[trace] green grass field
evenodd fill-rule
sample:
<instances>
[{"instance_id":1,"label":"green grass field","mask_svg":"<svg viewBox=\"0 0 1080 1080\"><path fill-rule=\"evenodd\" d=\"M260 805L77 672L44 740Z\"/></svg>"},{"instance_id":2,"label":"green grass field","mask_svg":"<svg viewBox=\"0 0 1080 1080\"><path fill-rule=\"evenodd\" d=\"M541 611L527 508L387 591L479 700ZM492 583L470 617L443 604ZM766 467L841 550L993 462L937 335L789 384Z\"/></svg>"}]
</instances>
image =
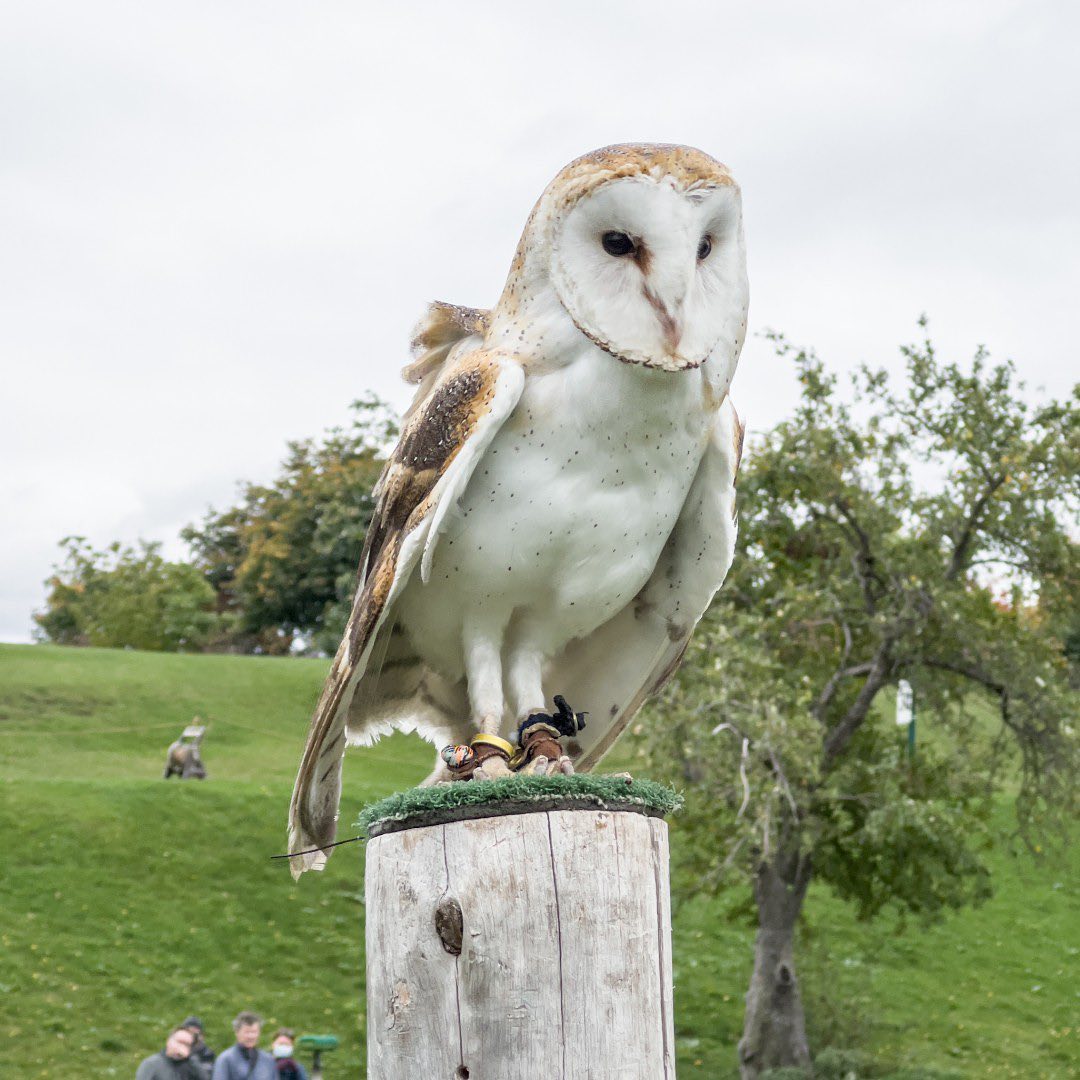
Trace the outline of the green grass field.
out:
<instances>
[{"instance_id":1,"label":"green grass field","mask_svg":"<svg viewBox=\"0 0 1080 1080\"><path fill-rule=\"evenodd\" d=\"M275 1024L340 1035L344 1044L329 1060L329 1079L364 1074L362 844L341 848L324 872L293 884L283 863L269 860L284 843L284 817L296 761L325 667L324 661L148 654L35 646L0 646L0 824L4 850L0 896L0 1072L19 1077L131 1077L139 1059L160 1047L167 1027L193 1011L203 1017L212 1047L227 1046L229 1017L252 1006ZM1076 858L1040 863L1002 851L993 858L997 893L990 903L932 928L897 933L894 920L863 926L823 889L810 894L800 970L818 1048L828 1042L861 1050L872 1061L960 1076L1059 1078L1080 1075L1080 866ZM675 924L676 1012L680 1079L731 1077L753 939L734 895L720 900L689 896L678 905ZM364 804L417 782L430 769L431 748L397 736L347 760L342 822L353 821ZM209 722L203 753L211 777L204 783L161 780L164 748L195 714Z\"/></svg>"}]
</instances>

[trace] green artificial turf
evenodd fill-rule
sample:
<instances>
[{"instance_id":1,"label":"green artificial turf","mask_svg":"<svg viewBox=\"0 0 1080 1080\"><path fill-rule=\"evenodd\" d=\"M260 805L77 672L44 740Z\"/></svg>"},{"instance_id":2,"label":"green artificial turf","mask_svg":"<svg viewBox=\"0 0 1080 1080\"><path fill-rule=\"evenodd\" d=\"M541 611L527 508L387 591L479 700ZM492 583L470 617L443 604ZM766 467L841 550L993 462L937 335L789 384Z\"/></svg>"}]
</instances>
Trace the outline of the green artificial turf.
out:
<instances>
[{"instance_id":1,"label":"green artificial turf","mask_svg":"<svg viewBox=\"0 0 1080 1080\"><path fill-rule=\"evenodd\" d=\"M0 646L0 1065L5 1076L63 1078L132 1077L139 1059L161 1047L167 1028L193 1012L203 1017L211 1046L221 1049L231 1040L230 1020L242 1007L259 1009L269 1022L341 1037L341 1047L325 1056L327 1080L364 1075L363 843L336 851L325 871L293 883L283 860L287 803L308 721L327 666L323 661ZM824 888L812 887L797 954L814 1049L833 1043L859 1050L877 1069L890 1065L964 1076L1057 1080L1080 1074L1080 856L1038 860L1002 848L988 857L998 892L983 908L961 912L928 929L913 924L901 935L893 918L862 925ZM673 927L677 1058L679 1080L726 1080L737 1075L734 1056L752 958L753 931L742 890L712 899L679 875ZM418 784L431 769L432 747L396 736L347 755L341 821L356 821L364 806ZM209 723L203 745L208 781L161 780L166 746L196 714ZM680 816L670 818L673 854L678 862ZM611 768L633 766L624 754Z\"/></svg>"},{"instance_id":2,"label":"green artificial turf","mask_svg":"<svg viewBox=\"0 0 1080 1080\"><path fill-rule=\"evenodd\" d=\"M646 780L635 780L595 774L582 774L570 776L513 776L498 780L476 781L412 789L392 795L364 809L358 819L358 828L365 834L388 823L404 823L416 818L421 823L435 815L464 808L490 807L495 812L506 803L523 810L533 805L546 807L561 800L590 803L598 809L635 807L662 817L673 812L682 804L679 796L671 787Z\"/></svg>"}]
</instances>

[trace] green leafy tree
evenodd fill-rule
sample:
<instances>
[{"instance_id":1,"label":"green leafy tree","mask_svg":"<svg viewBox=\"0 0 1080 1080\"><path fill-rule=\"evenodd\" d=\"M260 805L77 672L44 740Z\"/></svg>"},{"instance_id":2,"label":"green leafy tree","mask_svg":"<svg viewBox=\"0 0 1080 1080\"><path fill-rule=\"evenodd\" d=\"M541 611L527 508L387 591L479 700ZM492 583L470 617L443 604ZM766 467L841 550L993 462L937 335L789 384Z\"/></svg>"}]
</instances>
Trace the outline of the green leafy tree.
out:
<instances>
[{"instance_id":1,"label":"green leafy tree","mask_svg":"<svg viewBox=\"0 0 1080 1080\"><path fill-rule=\"evenodd\" d=\"M331 430L321 439L291 442L279 476L269 485L243 484L238 505L220 512L211 511L200 525L187 528L181 533L192 548L196 564L216 590L218 610L231 616L230 629L216 644L244 651L287 652L299 634L332 652L338 643L351 601L364 536L374 508L372 490L381 471L385 450L396 433L396 425L386 406L371 396L353 403L354 417L350 426Z\"/></svg>"},{"instance_id":2,"label":"green leafy tree","mask_svg":"<svg viewBox=\"0 0 1080 1080\"><path fill-rule=\"evenodd\" d=\"M989 810L996 791L1016 792L1018 831L1031 842L1076 810L1077 708L1060 631L1038 609L1064 610L1079 576L1075 528L1080 500L1080 421L1074 400L1029 406L1010 364L991 366L981 350L969 370L938 360L929 341L906 350L906 380L896 390L882 371L862 370L848 405L817 358L776 339L779 353L794 362L803 388L799 408L750 452L740 479L740 546L730 577L698 631L680 677L658 704L644 749L686 789L690 805L684 824L697 877L718 888L741 879L750 881L759 928L739 1055L744 1078L774 1067L808 1065L810 1056L794 955L794 932L811 879L826 882L864 918L892 908L930 918L988 895L990 881L979 854L990 840ZM922 736L913 756L889 714L891 690L903 678L914 687Z\"/></svg>"},{"instance_id":3,"label":"green leafy tree","mask_svg":"<svg viewBox=\"0 0 1080 1080\"><path fill-rule=\"evenodd\" d=\"M187 564L166 561L160 554L160 545L141 541L134 548L116 543L99 552L80 537L67 537L60 543L66 557L48 582L46 609L34 616L42 637L57 643L170 651L200 648L215 633L219 619L214 610L214 591L197 569Z\"/></svg>"}]
</instances>

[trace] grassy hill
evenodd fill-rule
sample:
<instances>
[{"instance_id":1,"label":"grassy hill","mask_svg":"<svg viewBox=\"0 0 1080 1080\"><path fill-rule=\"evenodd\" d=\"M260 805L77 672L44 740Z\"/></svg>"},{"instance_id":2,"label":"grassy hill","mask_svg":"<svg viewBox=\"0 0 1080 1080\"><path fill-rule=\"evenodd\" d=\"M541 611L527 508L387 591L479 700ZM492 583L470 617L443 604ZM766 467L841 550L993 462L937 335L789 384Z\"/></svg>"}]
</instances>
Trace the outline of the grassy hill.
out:
<instances>
[{"instance_id":1,"label":"grassy hill","mask_svg":"<svg viewBox=\"0 0 1080 1080\"><path fill-rule=\"evenodd\" d=\"M139 1059L161 1046L166 1028L192 1011L202 1016L215 1049L229 1044L228 1019L243 1007L259 1009L270 1023L338 1034L344 1046L330 1058L330 1077L362 1075L363 1015L362 844L340 849L324 874L293 884L284 865L268 857L283 850L285 809L304 731L326 667L323 661L172 655L0 645L0 822L4 871L0 883L0 1060L6 1075L29 1077L130 1077ZM998 892L993 901L932 928L899 934L888 920L864 927L823 890L810 896L802 973L817 1042L859 1047L872 1061L923 1067L958 1076L1062 1078L1080 1073L1080 867L1075 859L1040 864L1001 852L993 861ZM681 1079L731 1076L753 939L734 898L695 898L679 904L675 924L677 1033ZM397 736L347 761L342 823L351 822L364 803L417 782L430 769L431 748ZM164 748L195 714L210 724L203 750L210 777L205 783L161 781Z\"/></svg>"}]
</instances>

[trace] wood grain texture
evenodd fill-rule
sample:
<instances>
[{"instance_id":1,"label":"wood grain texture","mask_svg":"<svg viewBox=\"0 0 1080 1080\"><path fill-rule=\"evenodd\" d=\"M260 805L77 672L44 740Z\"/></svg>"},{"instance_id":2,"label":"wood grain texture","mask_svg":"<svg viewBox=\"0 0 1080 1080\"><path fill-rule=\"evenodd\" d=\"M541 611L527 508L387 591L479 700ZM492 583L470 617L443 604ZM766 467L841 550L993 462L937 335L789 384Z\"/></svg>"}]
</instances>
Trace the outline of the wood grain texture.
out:
<instances>
[{"instance_id":1,"label":"wood grain texture","mask_svg":"<svg viewBox=\"0 0 1080 1080\"><path fill-rule=\"evenodd\" d=\"M453 1078L460 1060L456 989L452 971L456 959L446 952L435 928L434 913L446 893L447 881L442 838L438 829L396 834L392 845L376 840L367 845L365 895L367 910L367 983L369 1076L397 1077L422 1076ZM423 1061L428 1072L415 1072L408 1066L410 1061ZM425 873L411 872L423 866Z\"/></svg>"},{"instance_id":2,"label":"wood grain texture","mask_svg":"<svg viewBox=\"0 0 1080 1080\"><path fill-rule=\"evenodd\" d=\"M664 1080L674 1077L674 1051L667 832L664 821L631 812L561 810L463 821L381 835L368 843L366 894L368 986L368 1080L397 1080L412 1076L444 1080ZM461 909L462 939L460 956L444 948L446 910L454 901Z\"/></svg>"}]
</instances>

